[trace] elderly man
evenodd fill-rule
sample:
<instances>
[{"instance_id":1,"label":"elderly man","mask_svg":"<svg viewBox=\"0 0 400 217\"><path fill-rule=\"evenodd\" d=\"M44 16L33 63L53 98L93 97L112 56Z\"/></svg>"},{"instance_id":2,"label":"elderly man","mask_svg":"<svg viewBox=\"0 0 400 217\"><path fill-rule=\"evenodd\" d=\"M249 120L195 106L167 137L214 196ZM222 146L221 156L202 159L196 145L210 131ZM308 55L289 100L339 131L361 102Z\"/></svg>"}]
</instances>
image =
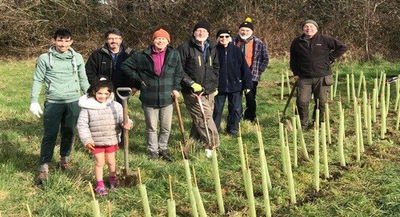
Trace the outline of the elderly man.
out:
<instances>
[{"instance_id":1,"label":"elderly man","mask_svg":"<svg viewBox=\"0 0 400 217\"><path fill-rule=\"evenodd\" d=\"M165 30L160 28L153 32L152 39L153 43L145 50L137 52L126 60L122 65L121 69L131 80L140 84L140 98L145 117L147 145L149 159L154 160L159 158L169 161L173 161L168 150L168 143L171 127L173 111L172 100L180 96L179 91L181 87L180 83L182 79L183 73L180 56L178 51L169 46L171 39L170 34ZM159 132L156 131L159 126Z\"/></svg>"},{"instance_id":2,"label":"elderly man","mask_svg":"<svg viewBox=\"0 0 400 217\"><path fill-rule=\"evenodd\" d=\"M308 126L308 112L309 102L312 94L314 95L315 105L313 115L313 120L315 120L315 112L317 108L317 104L320 111L320 117L324 117L325 105L327 101L330 88L329 87L332 83L332 73L329 66L338 58L345 53L347 49L345 45L340 41L329 36L318 33L318 24L313 20L306 20L303 24L303 34L293 40L290 49L290 66L294 76L298 89L297 102L297 106L301 121L302 127L305 128L312 126L314 121Z\"/></svg>"},{"instance_id":3,"label":"elderly man","mask_svg":"<svg viewBox=\"0 0 400 217\"><path fill-rule=\"evenodd\" d=\"M255 123L256 117L256 96L258 83L261 77L261 75L266 69L268 65L269 61L268 53L266 44L261 40L254 35L254 26L251 18L247 18L244 22L240 24L239 29L238 37L235 37L234 44L240 48L245 56L246 62L250 69L252 76L253 86L248 93L245 94L246 98L246 108L244 114L244 120L248 120Z\"/></svg>"},{"instance_id":4,"label":"elderly man","mask_svg":"<svg viewBox=\"0 0 400 217\"><path fill-rule=\"evenodd\" d=\"M193 27L192 37L178 48L181 57L184 74L182 84L182 91L185 104L191 115L192 119L192 126L190 136L203 142L208 153L212 144L219 146L219 136L218 131L212 117L214 106L214 98L217 93L218 81L219 77L218 75L219 69L218 58L216 54L216 46L214 42L209 39L210 26L208 22L204 21L200 21Z\"/></svg>"}]
</instances>

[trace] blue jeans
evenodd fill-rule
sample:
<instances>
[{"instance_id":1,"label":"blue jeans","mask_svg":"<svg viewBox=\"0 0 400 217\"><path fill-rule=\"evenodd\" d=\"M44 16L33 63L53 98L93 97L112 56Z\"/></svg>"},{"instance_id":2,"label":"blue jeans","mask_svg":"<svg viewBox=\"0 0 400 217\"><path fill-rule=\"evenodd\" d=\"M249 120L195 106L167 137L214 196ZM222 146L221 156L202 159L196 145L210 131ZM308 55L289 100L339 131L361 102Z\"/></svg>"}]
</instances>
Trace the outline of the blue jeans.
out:
<instances>
[{"instance_id":1,"label":"blue jeans","mask_svg":"<svg viewBox=\"0 0 400 217\"><path fill-rule=\"evenodd\" d=\"M60 157L66 157L70 155L74 137L74 132L79 114L80 108L78 105L78 101L67 103L57 104L59 103L53 103L45 102L43 120L44 131L44 135L42 140L40 154L40 164L51 162L53 155L56 141L59 130L61 130L61 134Z\"/></svg>"},{"instance_id":2,"label":"blue jeans","mask_svg":"<svg viewBox=\"0 0 400 217\"><path fill-rule=\"evenodd\" d=\"M235 92L233 93L219 93L215 98L215 105L213 113L213 118L219 132L220 132L220 125L221 121L226 98L228 99L228 107L227 126L226 131L231 134L237 134L238 132L239 124L241 116L241 103L242 101L240 92Z\"/></svg>"}]
</instances>

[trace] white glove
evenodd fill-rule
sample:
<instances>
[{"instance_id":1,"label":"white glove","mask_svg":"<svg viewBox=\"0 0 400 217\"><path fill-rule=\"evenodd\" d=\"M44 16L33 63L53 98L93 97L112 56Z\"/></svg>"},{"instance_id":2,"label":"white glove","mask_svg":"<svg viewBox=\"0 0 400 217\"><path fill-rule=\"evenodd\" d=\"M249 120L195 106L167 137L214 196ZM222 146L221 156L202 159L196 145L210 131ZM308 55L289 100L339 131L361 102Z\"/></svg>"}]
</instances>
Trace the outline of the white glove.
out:
<instances>
[{"instance_id":1,"label":"white glove","mask_svg":"<svg viewBox=\"0 0 400 217\"><path fill-rule=\"evenodd\" d=\"M43 112L39 104L40 103L35 102L33 103L31 103L30 107L30 111L31 113L39 118L40 118L40 115L44 113Z\"/></svg>"}]
</instances>

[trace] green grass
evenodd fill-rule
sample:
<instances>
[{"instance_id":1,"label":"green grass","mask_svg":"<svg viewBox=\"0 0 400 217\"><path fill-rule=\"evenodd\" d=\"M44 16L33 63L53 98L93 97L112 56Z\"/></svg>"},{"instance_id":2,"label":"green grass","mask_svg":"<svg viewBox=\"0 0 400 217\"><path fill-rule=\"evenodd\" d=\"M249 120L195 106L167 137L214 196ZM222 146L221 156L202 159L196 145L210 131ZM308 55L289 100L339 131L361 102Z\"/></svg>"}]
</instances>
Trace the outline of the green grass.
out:
<instances>
[{"instance_id":1,"label":"green grass","mask_svg":"<svg viewBox=\"0 0 400 217\"><path fill-rule=\"evenodd\" d=\"M285 101L280 101L280 73L287 70L288 62L274 59L259 85L257 98L258 106L258 117L261 125L266 155L273 187L270 192L272 216L400 216L400 200L399 133L394 130L395 116L393 110L395 87L391 87L392 105L388 121L388 140L379 140L379 120L374 126L374 142L372 146L365 145L366 151L362 155L360 163L356 163L352 105L346 102L346 83L345 73L354 72L357 86L359 72L363 71L367 78L368 86L372 87L372 80L382 69L390 75L396 75L400 64L392 64L382 60L371 63L356 63L336 64L335 69L339 74L339 91L346 110L346 137L345 144L347 167L340 167L336 143L338 123L337 104L338 96L330 104L332 120L332 144L328 146L331 179L327 180L321 179L321 189L318 193L313 190L313 163L304 160L299 149L299 168L293 168L297 200L297 205L289 205L290 196L287 186L287 179L281 170L281 161L277 113L282 110L288 94L285 89ZM65 173L56 169L56 163L59 159L57 147L51 167L49 181L42 187L35 186L33 181L37 171L42 129L42 121L33 117L29 112L31 80L34 67L34 60L0 62L0 163L0 208L1 216L28 216L27 203L35 216L92 216L90 203L91 197L87 182L93 182L93 159L76 139L71 158L73 168ZM190 206L183 164L178 148L178 143L181 139L176 117L174 118L169 146L175 161L171 163L147 160L144 133L145 128L143 115L137 96L129 100L130 116L136 125L130 133L130 166L133 170L140 166L143 182L146 186L153 216L167 216L167 200L169 195L168 176L174 176L173 188L177 214L181 216L190 216ZM247 216L247 201L241 174L239 152L236 138L222 134L219 152L219 166L225 206L227 212L226 216ZM139 190L136 186L119 188L104 198L99 198L102 214L108 214L108 200L112 206L112 216L144 216ZM218 210L212 175L211 160L206 158L202 150L197 147L189 163L195 167L198 184L208 216L218 216ZM254 126L247 122L242 122L243 141L247 145L253 177L254 191L258 216L264 215L257 139ZM305 133L306 143L312 160L313 156L313 135L310 131ZM188 134L191 121L183 103L181 103L185 127ZM118 165L123 166L122 150L117 155ZM223 121L222 128L226 127Z\"/></svg>"}]
</instances>

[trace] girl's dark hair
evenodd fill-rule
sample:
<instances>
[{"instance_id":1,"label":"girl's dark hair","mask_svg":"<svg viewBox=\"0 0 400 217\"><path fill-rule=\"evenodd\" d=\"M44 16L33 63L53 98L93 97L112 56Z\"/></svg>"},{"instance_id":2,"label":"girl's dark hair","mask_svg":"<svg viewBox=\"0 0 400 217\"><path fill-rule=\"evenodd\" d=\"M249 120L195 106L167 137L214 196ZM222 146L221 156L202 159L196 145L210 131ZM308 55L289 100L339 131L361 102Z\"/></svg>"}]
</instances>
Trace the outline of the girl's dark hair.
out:
<instances>
[{"instance_id":1,"label":"girl's dark hair","mask_svg":"<svg viewBox=\"0 0 400 217\"><path fill-rule=\"evenodd\" d=\"M100 78L100 79L92 84L87 91L88 96L90 97L94 97L96 96L96 92L102 88L108 88L108 90L111 94L113 92L114 88L114 87L111 81L103 77Z\"/></svg>"}]
</instances>

